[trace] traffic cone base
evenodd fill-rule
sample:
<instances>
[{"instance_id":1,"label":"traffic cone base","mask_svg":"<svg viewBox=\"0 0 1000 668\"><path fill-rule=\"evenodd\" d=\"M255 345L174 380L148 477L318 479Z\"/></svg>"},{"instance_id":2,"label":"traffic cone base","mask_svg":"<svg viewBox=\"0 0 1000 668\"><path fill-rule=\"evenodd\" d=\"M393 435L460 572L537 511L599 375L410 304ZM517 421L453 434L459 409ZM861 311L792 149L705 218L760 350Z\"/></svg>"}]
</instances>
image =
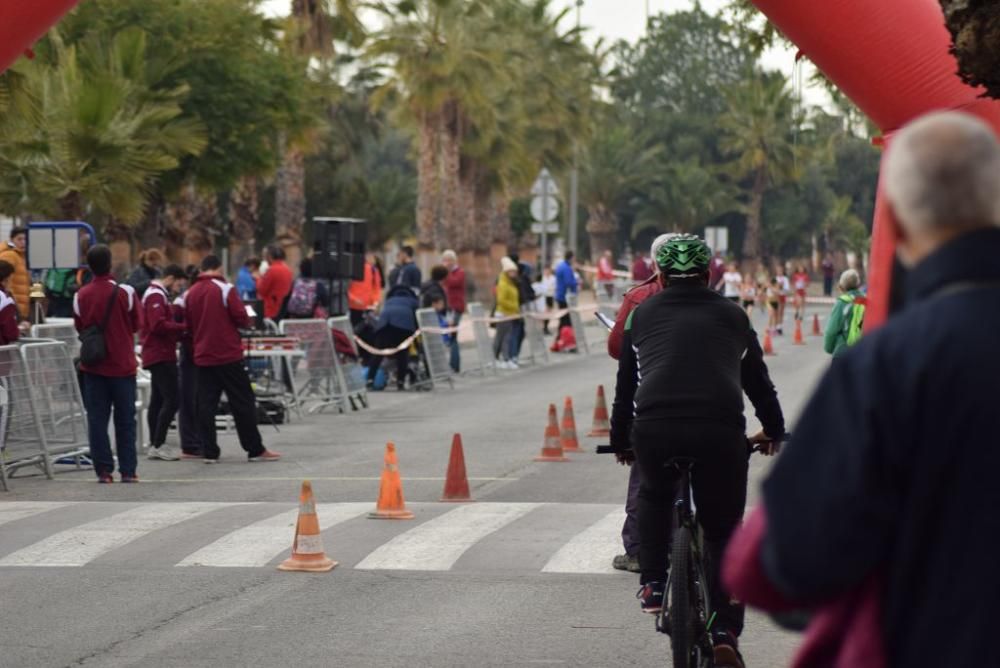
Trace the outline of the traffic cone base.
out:
<instances>
[{"instance_id":1,"label":"traffic cone base","mask_svg":"<svg viewBox=\"0 0 1000 668\"><path fill-rule=\"evenodd\" d=\"M591 430L587 434L588 437L602 437L610 435L610 425L604 389L603 385L599 385L597 391L597 398L593 416L593 422Z\"/></svg>"},{"instance_id":2,"label":"traffic cone base","mask_svg":"<svg viewBox=\"0 0 1000 668\"><path fill-rule=\"evenodd\" d=\"M300 506L293 543L291 556L278 566L278 570L286 571L311 572L325 572L333 569L338 564L326 556L322 542L312 489L310 481L304 481L300 494Z\"/></svg>"},{"instance_id":3,"label":"traffic cone base","mask_svg":"<svg viewBox=\"0 0 1000 668\"><path fill-rule=\"evenodd\" d=\"M773 343L770 329L766 329L762 347L763 349L763 354L766 356L773 356L776 354L773 347Z\"/></svg>"},{"instance_id":4,"label":"traffic cone base","mask_svg":"<svg viewBox=\"0 0 1000 668\"><path fill-rule=\"evenodd\" d=\"M405 506L400 473L394 444L390 442L386 446L383 469L381 478L379 495L375 511L371 512L368 517L372 519L411 519L415 516Z\"/></svg>"},{"instance_id":5,"label":"traffic cone base","mask_svg":"<svg viewBox=\"0 0 1000 668\"><path fill-rule=\"evenodd\" d=\"M544 434L543 446L540 455L534 458L534 461L543 462L566 462L571 461L564 455L561 443L561 439L559 427L557 423L557 416L555 404L549 404L548 421Z\"/></svg>"},{"instance_id":6,"label":"traffic cone base","mask_svg":"<svg viewBox=\"0 0 1000 668\"><path fill-rule=\"evenodd\" d=\"M463 446L460 434L454 434L446 477L446 479L441 499L442 502L472 502L465 466Z\"/></svg>"},{"instance_id":7,"label":"traffic cone base","mask_svg":"<svg viewBox=\"0 0 1000 668\"><path fill-rule=\"evenodd\" d=\"M564 452L583 452L579 446L576 429L574 411L571 397L566 397L564 405L564 410L560 433L561 447Z\"/></svg>"}]
</instances>

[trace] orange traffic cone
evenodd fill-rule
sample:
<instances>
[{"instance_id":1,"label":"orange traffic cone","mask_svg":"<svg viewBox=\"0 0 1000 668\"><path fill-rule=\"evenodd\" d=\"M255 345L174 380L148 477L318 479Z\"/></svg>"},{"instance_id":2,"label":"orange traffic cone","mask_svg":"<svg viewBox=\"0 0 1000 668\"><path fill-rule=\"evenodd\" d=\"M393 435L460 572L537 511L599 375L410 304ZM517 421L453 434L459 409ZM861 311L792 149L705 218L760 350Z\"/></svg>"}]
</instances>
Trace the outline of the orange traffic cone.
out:
<instances>
[{"instance_id":1,"label":"orange traffic cone","mask_svg":"<svg viewBox=\"0 0 1000 668\"><path fill-rule=\"evenodd\" d=\"M326 556L323 548L316 508L310 481L303 481L300 496L300 506L293 543L291 556L279 565L277 569L285 571L325 572L331 570L338 564Z\"/></svg>"},{"instance_id":2,"label":"orange traffic cone","mask_svg":"<svg viewBox=\"0 0 1000 668\"><path fill-rule=\"evenodd\" d=\"M448 468L441 501L450 502L472 501L467 477L461 435L456 433L453 437Z\"/></svg>"},{"instance_id":3,"label":"orange traffic cone","mask_svg":"<svg viewBox=\"0 0 1000 668\"><path fill-rule=\"evenodd\" d=\"M610 436L610 425L608 412L605 398L605 394L603 385L599 385L597 391L597 398L593 416L593 422L592 429L586 434L590 437Z\"/></svg>"},{"instance_id":4,"label":"orange traffic cone","mask_svg":"<svg viewBox=\"0 0 1000 668\"><path fill-rule=\"evenodd\" d=\"M795 329L793 339L793 345L804 345L805 343L802 330L801 319L795 319Z\"/></svg>"},{"instance_id":5,"label":"orange traffic cone","mask_svg":"<svg viewBox=\"0 0 1000 668\"><path fill-rule=\"evenodd\" d=\"M822 334L820 323L818 316L818 314L814 314L814 317L812 329L812 334L815 336L821 336Z\"/></svg>"},{"instance_id":6,"label":"orange traffic cone","mask_svg":"<svg viewBox=\"0 0 1000 668\"><path fill-rule=\"evenodd\" d=\"M543 446L540 455L534 458L534 461L549 462L565 462L570 460L564 454L561 445L560 431L557 422L557 412L554 404L550 404L548 414L548 423L545 430Z\"/></svg>"},{"instance_id":7,"label":"orange traffic cone","mask_svg":"<svg viewBox=\"0 0 1000 668\"><path fill-rule=\"evenodd\" d=\"M564 410L561 426L560 436L561 442L561 447L564 452L582 452L578 442L572 401L572 397L565 397Z\"/></svg>"},{"instance_id":8,"label":"orange traffic cone","mask_svg":"<svg viewBox=\"0 0 1000 668\"><path fill-rule=\"evenodd\" d=\"M394 443L389 442L386 446L383 471L381 477L380 490L376 510L368 514L370 519L410 519L414 517L413 513L406 509Z\"/></svg>"},{"instance_id":9,"label":"orange traffic cone","mask_svg":"<svg viewBox=\"0 0 1000 668\"><path fill-rule=\"evenodd\" d=\"M763 354L768 356L772 356L776 354L773 347L773 343L771 335L771 331L769 327L765 332L763 343Z\"/></svg>"}]
</instances>

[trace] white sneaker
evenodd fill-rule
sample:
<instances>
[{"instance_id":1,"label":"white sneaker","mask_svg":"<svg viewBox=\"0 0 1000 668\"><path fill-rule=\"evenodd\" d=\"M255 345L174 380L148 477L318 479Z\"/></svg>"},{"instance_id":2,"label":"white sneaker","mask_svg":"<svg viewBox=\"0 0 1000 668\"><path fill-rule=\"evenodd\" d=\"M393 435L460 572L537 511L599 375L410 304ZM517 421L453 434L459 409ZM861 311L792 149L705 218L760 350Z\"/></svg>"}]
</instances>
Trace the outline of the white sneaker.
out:
<instances>
[{"instance_id":1,"label":"white sneaker","mask_svg":"<svg viewBox=\"0 0 1000 668\"><path fill-rule=\"evenodd\" d=\"M150 448L147 457L151 460L174 461L178 461L180 457L175 447L169 444L165 444L157 448Z\"/></svg>"},{"instance_id":2,"label":"white sneaker","mask_svg":"<svg viewBox=\"0 0 1000 668\"><path fill-rule=\"evenodd\" d=\"M513 359L509 361L509 368L514 369L519 369L519 364L517 359Z\"/></svg>"}]
</instances>

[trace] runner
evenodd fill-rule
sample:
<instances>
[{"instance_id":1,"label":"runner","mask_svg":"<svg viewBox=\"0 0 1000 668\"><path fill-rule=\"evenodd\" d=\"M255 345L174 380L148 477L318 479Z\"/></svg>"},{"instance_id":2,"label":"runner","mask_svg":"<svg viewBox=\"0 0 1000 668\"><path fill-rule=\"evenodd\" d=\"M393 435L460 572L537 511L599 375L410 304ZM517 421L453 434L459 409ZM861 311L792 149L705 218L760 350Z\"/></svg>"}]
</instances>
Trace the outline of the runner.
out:
<instances>
[{"instance_id":1,"label":"runner","mask_svg":"<svg viewBox=\"0 0 1000 668\"><path fill-rule=\"evenodd\" d=\"M807 288L809 283L809 276L804 265L800 264L792 277L792 283L794 287L794 294L795 298L794 305L794 320L800 320L803 318Z\"/></svg>"}]
</instances>

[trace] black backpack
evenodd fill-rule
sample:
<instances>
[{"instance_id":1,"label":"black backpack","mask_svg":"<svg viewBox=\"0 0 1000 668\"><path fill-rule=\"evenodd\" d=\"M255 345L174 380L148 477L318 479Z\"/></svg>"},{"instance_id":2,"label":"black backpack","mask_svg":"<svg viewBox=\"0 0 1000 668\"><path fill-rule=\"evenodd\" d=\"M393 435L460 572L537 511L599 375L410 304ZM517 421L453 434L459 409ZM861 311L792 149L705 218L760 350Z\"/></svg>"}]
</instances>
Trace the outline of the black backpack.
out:
<instances>
[{"instance_id":1,"label":"black backpack","mask_svg":"<svg viewBox=\"0 0 1000 668\"><path fill-rule=\"evenodd\" d=\"M116 302L119 288L115 285L107 305L101 325L91 325L82 330L78 336L81 343L79 354L79 362L89 367L100 363L107 357L107 351L104 333L109 322L113 307Z\"/></svg>"}]
</instances>

